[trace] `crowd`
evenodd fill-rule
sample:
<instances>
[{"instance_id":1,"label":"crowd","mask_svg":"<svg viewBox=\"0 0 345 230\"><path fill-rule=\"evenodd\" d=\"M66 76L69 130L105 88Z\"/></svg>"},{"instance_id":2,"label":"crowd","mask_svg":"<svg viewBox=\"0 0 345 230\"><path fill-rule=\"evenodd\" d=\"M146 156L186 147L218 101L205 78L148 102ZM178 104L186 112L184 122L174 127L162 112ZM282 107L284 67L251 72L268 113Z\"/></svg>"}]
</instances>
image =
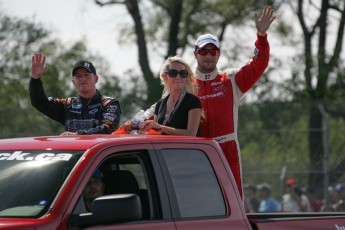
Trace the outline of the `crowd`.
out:
<instances>
[{"instance_id":1,"label":"crowd","mask_svg":"<svg viewBox=\"0 0 345 230\"><path fill-rule=\"evenodd\" d=\"M311 188L298 185L296 179L292 178L285 181L285 192L279 197L272 196L272 188L270 184L266 183L262 183L257 185L249 184L244 184L244 205L247 213L257 213L280 212L331 212L345 212L345 184L341 183L336 184L334 187L329 187L328 193L329 199L326 204L325 200L315 198L315 191Z\"/></svg>"}]
</instances>

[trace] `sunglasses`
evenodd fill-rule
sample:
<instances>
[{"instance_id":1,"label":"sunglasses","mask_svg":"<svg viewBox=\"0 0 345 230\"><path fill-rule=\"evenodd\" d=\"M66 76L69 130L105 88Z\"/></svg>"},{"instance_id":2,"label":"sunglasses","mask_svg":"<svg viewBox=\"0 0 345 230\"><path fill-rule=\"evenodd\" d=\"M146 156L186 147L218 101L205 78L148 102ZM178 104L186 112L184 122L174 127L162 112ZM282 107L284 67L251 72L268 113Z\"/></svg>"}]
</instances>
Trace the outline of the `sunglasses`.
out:
<instances>
[{"instance_id":1,"label":"sunglasses","mask_svg":"<svg viewBox=\"0 0 345 230\"><path fill-rule=\"evenodd\" d=\"M219 53L219 49L208 49L200 48L202 49L197 49L197 53L203 56L206 56L209 52L211 55L212 56L217 56Z\"/></svg>"},{"instance_id":2,"label":"sunglasses","mask_svg":"<svg viewBox=\"0 0 345 230\"><path fill-rule=\"evenodd\" d=\"M174 69L170 69L165 72L167 73L169 77L173 77L173 78L177 77L178 74L181 78L187 78L188 76L188 71L186 70L181 70L179 71Z\"/></svg>"}]
</instances>

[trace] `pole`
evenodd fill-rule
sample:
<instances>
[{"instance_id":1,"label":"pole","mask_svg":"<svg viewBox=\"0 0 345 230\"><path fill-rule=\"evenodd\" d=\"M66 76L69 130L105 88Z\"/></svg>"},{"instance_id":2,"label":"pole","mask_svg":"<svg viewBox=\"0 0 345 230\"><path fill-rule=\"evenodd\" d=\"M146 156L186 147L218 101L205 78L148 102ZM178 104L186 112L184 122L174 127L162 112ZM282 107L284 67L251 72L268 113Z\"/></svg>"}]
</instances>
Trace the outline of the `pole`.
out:
<instances>
[{"instance_id":1,"label":"pole","mask_svg":"<svg viewBox=\"0 0 345 230\"><path fill-rule=\"evenodd\" d=\"M329 148L329 124L326 111L325 110L323 105L319 103L318 107L322 117L322 124L323 144L323 165L324 183L323 190L324 190L325 210L326 211L330 211L329 202L329 194L328 190L329 184L328 162Z\"/></svg>"}]
</instances>

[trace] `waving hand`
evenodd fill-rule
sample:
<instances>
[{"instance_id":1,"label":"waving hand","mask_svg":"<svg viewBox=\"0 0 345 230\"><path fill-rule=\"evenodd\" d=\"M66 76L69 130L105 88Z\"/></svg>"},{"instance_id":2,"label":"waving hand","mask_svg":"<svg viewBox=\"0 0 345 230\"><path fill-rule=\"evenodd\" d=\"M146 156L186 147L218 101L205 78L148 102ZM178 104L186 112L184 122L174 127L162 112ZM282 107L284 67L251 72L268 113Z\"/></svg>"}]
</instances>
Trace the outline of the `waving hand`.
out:
<instances>
[{"instance_id":1,"label":"waving hand","mask_svg":"<svg viewBox=\"0 0 345 230\"><path fill-rule=\"evenodd\" d=\"M255 11L255 23L257 30L258 33L262 34L266 34L266 32L276 17L277 16L273 16L273 8L270 6L266 5L263 10L262 14L259 16Z\"/></svg>"},{"instance_id":2,"label":"waving hand","mask_svg":"<svg viewBox=\"0 0 345 230\"><path fill-rule=\"evenodd\" d=\"M36 53L36 54L32 56L32 67L31 74L33 78L38 79L46 72L48 68L45 64L46 57L40 53Z\"/></svg>"}]
</instances>

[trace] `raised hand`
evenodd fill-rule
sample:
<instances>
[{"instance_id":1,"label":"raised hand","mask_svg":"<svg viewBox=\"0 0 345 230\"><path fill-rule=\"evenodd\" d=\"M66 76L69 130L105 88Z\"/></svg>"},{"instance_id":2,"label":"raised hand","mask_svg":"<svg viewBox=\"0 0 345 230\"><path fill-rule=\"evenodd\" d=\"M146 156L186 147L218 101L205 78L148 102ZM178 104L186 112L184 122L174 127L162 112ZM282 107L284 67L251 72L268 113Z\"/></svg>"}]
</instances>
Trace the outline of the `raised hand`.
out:
<instances>
[{"instance_id":1,"label":"raised hand","mask_svg":"<svg viewBox=\"0 0 345 230\"><path fill-rule=\"evenodd\" d=\"M266 5L263 10L262 15L259 16L255 11L255 23L257 30L257 32L261 34L265 34L269 27L276 17L277 16L273 16L273 8L270 6Z\"/></svg>"},{"instance_id":2,"label":"raised hand","mask_svg":"<svg viewBox=\"0 0 345 230\"><path fill-rule=\"evenodd\" d=\"M40 53L36 53L36 54L32 56L32 63L31 76L36 79L38 79L46 72L48 68L45 64L46 57Z\"/></svg>"}]
</instances>

